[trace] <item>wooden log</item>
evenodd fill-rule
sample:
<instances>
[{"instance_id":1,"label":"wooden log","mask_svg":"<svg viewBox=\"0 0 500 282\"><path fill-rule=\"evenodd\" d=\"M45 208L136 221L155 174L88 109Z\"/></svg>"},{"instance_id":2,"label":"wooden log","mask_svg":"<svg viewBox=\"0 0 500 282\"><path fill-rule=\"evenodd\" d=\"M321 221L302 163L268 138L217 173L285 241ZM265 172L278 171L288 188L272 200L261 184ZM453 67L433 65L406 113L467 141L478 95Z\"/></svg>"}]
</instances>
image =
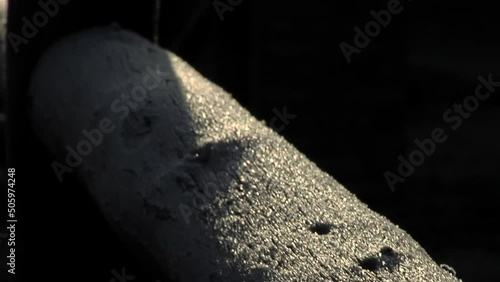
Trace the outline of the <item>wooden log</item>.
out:
<instances>
[{"instance_id":1,"label":"wooden log","mask_svg":"<svg viewBox=\"0 0 500 282\"><path fill-rule=\"evenodd\" d=\"M178 281L457 281L454 276L434 262L417 242L387 219L371 210L329 175L322 171L289 143L245 110L226 92L203 77L174 54L164 50L135 34L116 27L93 28L65 38L43 55L31 79L30 92L33 102L32 120L39 137L57 158L52 167L62 182L70 174L76 174L86 185L111 226L130 247L144 258L144 262L163 277Z\"/></svg>"}]
</instances>

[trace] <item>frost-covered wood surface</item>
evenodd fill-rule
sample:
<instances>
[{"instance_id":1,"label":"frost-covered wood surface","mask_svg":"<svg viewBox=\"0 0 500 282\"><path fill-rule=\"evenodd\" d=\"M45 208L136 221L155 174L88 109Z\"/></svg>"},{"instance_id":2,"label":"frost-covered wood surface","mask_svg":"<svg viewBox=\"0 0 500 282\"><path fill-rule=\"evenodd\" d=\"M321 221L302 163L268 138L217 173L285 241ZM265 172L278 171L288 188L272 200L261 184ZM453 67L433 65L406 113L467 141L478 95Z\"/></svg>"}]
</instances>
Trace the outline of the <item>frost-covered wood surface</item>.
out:
<instances>
[{"instance_id":1,"label":"frost-covered wood surface","mask_svg":"<svg viewBox=\"0 0 500 282\"><path fill-rule=\"evenodd\" d=\"M71 36L56 44L42 57L31 81L30 91L33 101L33 121L39 137L57 158L56 168L62 180L70 173L76 174L86 185L110 224L131 249L144 257L144 263L161 276L180 281L459 281L435 263L409 235L382 216L372 211L330 176L322 171L289 143L245 110L226 92L203 77L179 58L132 33L113 27L93 29Z\"/></svg>"}]
</instances>

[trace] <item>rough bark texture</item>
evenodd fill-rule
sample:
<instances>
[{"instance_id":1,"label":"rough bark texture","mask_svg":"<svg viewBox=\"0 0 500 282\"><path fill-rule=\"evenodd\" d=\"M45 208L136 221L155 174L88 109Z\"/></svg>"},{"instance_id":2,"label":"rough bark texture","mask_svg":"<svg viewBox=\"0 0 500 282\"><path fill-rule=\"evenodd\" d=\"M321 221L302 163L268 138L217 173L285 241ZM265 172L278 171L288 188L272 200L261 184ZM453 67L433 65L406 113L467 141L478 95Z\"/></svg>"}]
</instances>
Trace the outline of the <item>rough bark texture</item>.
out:
<instances>
[{"instance_id":1,"label":"rough bark texture","mask_svg":"<svg viewBox=\"0 0 500 282\"><path fill-rule=\"evenodd\" d=\"M75 148L81 140L89 140L81 132L98 128L102 119L109 118L115 129L103 138L75 169L94 197L109 222L131 248L144 256L146 265L175 281L459 281L454 276L436 264L408 234L370 209L276 133L253 117L223 90L204 78L179 58L132 33L114 27L93 29L69 37L56 44L42 58L33 76L30 93L33 99L33 119L35 127L44 143L64 163L68 146ZM119 109L125 102L113 102L124 94L139 93L138 86L153 85L156 80L161 84L148 90L145 98L134 106ZM148 68L158 71L152 77Z\"/></svg>"}]
</instances>

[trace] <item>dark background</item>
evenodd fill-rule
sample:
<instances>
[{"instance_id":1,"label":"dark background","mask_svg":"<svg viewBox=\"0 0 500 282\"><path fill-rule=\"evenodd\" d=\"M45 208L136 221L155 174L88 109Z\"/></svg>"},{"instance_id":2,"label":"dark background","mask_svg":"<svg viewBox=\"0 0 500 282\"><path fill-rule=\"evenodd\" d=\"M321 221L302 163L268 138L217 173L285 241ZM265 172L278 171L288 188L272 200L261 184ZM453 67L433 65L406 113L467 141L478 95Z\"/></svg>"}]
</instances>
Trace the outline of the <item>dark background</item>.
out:
<instances>
[{"instance_id":1,"label":"dark background","mask_svg":"<svg viewBox=\"0 0 500 282\"><path fill-rule=\"evenodd\" d=\"M220 20L211 0L162 1L160 32L160 44L178 54L208 78L228 91L257 118L268 121L274 117L273 109L284 108L298 116L280 133L321 168L333 176L374 210L384 215L412 235L437 262L451 265L463 281L500 281L499 259L500 235L497 230L499 216L498 199L500 164L500 91L493 93L455 132L441 119L444 111L474 93L478 76L492 74L495 81L500 81L500 18L493 2L400 1L404 9L358 54L354 54L349 65L339 47L340 42L353 43L355 25L362 29L372 18L369 11L386 9L388 1L343 1L325 2L244 0ZM126 267L127 273L136 276L135 281L153 281L137 265L140 260L127 253L107 226L83 188L74 179L59 184L50 167L51 159L32 135L26 113L29 109L25 93L31 70L43 50L59 37L83 28L115 21L148 37L152 35L153 1L88 1L72 0L26 45L21 45L19 54L14 54L9 46L9 113L10 166L16 166L19 217L18 234L19 278L36 277L53 281L73 280L108 281L112 278L111 270ZM449 138L403 183L397 184L395 192L390 190L383 175L386 170L396 172L399 154L405 157L416 147L412 140L428 138L435 127L445 128ZM41 8L34 1L11 1L10 30L20 34L20 17L30 17ZM2 241L2 263L6 252Z\"/></svg>"}]
</instances>

